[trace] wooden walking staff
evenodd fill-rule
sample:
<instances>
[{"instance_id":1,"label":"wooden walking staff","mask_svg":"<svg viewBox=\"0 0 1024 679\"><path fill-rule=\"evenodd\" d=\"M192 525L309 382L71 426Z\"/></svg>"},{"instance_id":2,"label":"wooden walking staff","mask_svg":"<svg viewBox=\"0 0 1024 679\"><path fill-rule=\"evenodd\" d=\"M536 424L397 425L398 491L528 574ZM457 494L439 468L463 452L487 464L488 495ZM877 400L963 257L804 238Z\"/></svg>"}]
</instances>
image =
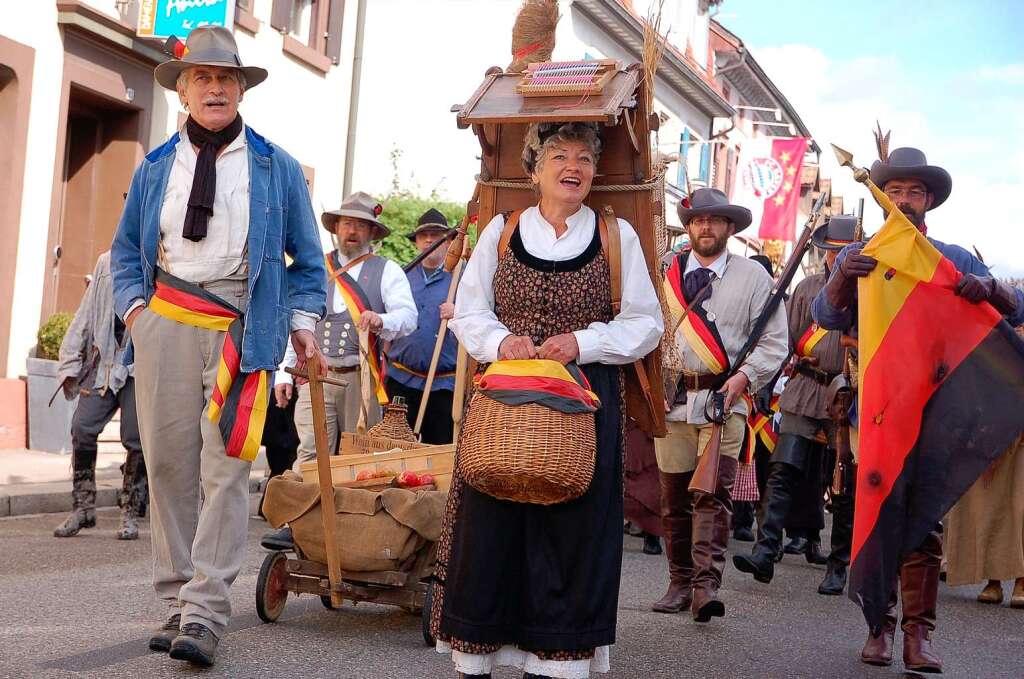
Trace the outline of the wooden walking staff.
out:
<instances>
[{"instance_id":1,"label":"wooden walking staff","mask_svg":"<svg viewBox=\"0 0 1024 679\"><path fill-rule=\"evenodd\" d=\"M342 577L335 531L334 506L334 491L330 463L330 451L327 437L326 410L324 401L323 382L344 387L345 384L326 376L321 376L322 370L319 353L307 359L305 369L286 368L286 371L294 376L308 380L312 412L317 470L320 493L321 515L324 533L324 545L327 558L327 565L331 602L333 606L340 607L343 603L341 592Z\"/></svg>"},{"instance_id":2,"label":"wooden walking staff","mask_svg":"<svg viewBox=\"0 0 1024 679\"><path fill-rule=\"evenodd\" d=\"M369 329L359 329L360 376L361 395L360 406L360 411L356 426L356 434L366 434L371 401L374 392L373 385L373 375L370 367L369 350Z\"/></svg>"},{"instance_id":3,"label":"wooden walking staff","mask_svg":"<svg viewBox=\"0 0 1024 679\"><path fill-rule=\"evenodd\" d=\"M468 216L464 221L450 247L445 260L445 270L452 274L446 302L453 303L461 273L471 253L471 248L467 235ZM428 401L436 374L439 361L447 331L449 319L442 319L436 341L423 392L413 430L414 434L419 437L423 422Z\"/></svg>"}]
</instances>

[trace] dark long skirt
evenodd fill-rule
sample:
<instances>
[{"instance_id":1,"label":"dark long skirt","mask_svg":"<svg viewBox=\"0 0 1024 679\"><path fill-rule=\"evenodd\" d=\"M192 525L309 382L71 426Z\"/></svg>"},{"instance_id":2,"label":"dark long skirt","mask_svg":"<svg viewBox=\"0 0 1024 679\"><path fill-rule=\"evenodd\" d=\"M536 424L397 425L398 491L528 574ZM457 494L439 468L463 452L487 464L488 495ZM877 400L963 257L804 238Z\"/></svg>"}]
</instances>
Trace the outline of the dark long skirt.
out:
<instances>
[{"instance_id":1,"label":"dark long skirt","mask_svg":"<svg viewBox=\"0 0 1024 679\"><path fill-rule=\"evenodd\" d=\"M653 438L641 429L630 419L626 426L626 446L624 476L624 502L625 518L646 533L662 537L663 533L661 513L661 489L659 472Z\"/></svg>"},{"instance_id":2,"label":"dark long skirt","mask_svg":"<svg viewBox=\"0 0 1024 679\"><path fill-rule=\"evenodd\" d=\"M438 638L479 646L483 653L509 643L527 651L583 651L614 643L623 535L623 422L619 367L596 364L581 366L603 406L596 414L597 450L594 477L589 489L580 498L563 504L544 506L501 501L473 489L456 477L447 511L453 521L447 524L439 550L440 591L435 588Z\"/></svg>"}]
</instances>

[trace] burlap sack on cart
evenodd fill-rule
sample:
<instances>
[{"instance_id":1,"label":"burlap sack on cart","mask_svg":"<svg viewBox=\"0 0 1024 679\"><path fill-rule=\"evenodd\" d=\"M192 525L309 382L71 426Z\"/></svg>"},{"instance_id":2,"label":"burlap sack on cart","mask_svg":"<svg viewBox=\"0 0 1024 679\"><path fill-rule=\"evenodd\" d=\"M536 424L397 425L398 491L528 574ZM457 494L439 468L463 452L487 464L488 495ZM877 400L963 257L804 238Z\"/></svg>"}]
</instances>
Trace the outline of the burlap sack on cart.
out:
<instances>
[{"instance_id":1,"label":"burlap sack on cart","mask_svg":"<svg viewBox=\"0 0 1024 679\"><path fill-rule=\"evenodd\" d=\"M446 493L426 490L417 492L399 488L390 488L380 492L335 486L335 534L341 569L352 572L385 571L402 571L411 568L417 556L440 538ZM300 475L290 471L269 481L263 508L268 522L275 528L290 524L295 543L307 559L326 564L326 555L318 483L302 483Z\"/></svg>"}]
</instances>

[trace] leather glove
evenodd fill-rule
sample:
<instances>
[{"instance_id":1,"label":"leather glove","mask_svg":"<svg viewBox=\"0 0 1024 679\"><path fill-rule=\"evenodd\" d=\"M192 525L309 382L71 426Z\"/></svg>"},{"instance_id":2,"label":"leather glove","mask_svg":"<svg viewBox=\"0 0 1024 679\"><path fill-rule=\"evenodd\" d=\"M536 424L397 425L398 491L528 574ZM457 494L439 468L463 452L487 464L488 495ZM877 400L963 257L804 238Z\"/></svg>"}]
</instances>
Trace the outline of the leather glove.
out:
<instances>
[{"instance_id":1,"label":"leather glove","mask_svg":"<svg viewBox=\"0 0 1024 679\"><path fill-rule=\"evenodd\" d=\"M837 309L845 309L852 305L856 286L856 278L864 277L871 273L877 265L877 260L861 254L863 246L850 247L837 270L830 276L825 288L830 304Z\"/></svg>"},{"instance_id":2,"label":"leather glove","mask_svg":"<svg viewBox=\"0 0 1024 679\"><path fill-rule=\"evenodd\" d=\"M955 290L956 294L975 304L986 300L1003 315L1009 315L1017 310L1017 296L1013 287L991 276L980 276L973 274L966 274L960 279Z\"/></svg>"}]
</instances>

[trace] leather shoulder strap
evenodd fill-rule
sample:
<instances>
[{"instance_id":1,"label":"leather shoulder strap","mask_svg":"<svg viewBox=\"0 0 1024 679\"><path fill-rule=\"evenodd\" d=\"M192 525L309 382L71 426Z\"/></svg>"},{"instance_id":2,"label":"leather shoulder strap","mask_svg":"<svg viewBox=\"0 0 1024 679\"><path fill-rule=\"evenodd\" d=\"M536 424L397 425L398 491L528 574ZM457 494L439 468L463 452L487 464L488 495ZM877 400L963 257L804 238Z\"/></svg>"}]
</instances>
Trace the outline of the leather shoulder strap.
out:
<instances>
[{"instance_id":1,"label":"leather shoulder strap","mask_svg":"<svg viewBox=\"0 0 1024 679\"><path fill-rule=\"evenodd\" d=\"M508 248L512 236L518 226L521 216L524 210L519 209L506 216L504 226L499 241L497 251L499 259L504 256Z\"/></svg>"},{"instance_id":2,"label":"leather shoulder strap","mask_svg":"<svg viewBox=\"0 0 1024 679\"><path fill-rule=\"evenodd\" d=\"M610 206L604 206L598 220L602 247L609 265L611 299L613 312L617 315L620 309L622 296L621 283L621 236L616 216Z\"/></svg>"}]
</instances>

